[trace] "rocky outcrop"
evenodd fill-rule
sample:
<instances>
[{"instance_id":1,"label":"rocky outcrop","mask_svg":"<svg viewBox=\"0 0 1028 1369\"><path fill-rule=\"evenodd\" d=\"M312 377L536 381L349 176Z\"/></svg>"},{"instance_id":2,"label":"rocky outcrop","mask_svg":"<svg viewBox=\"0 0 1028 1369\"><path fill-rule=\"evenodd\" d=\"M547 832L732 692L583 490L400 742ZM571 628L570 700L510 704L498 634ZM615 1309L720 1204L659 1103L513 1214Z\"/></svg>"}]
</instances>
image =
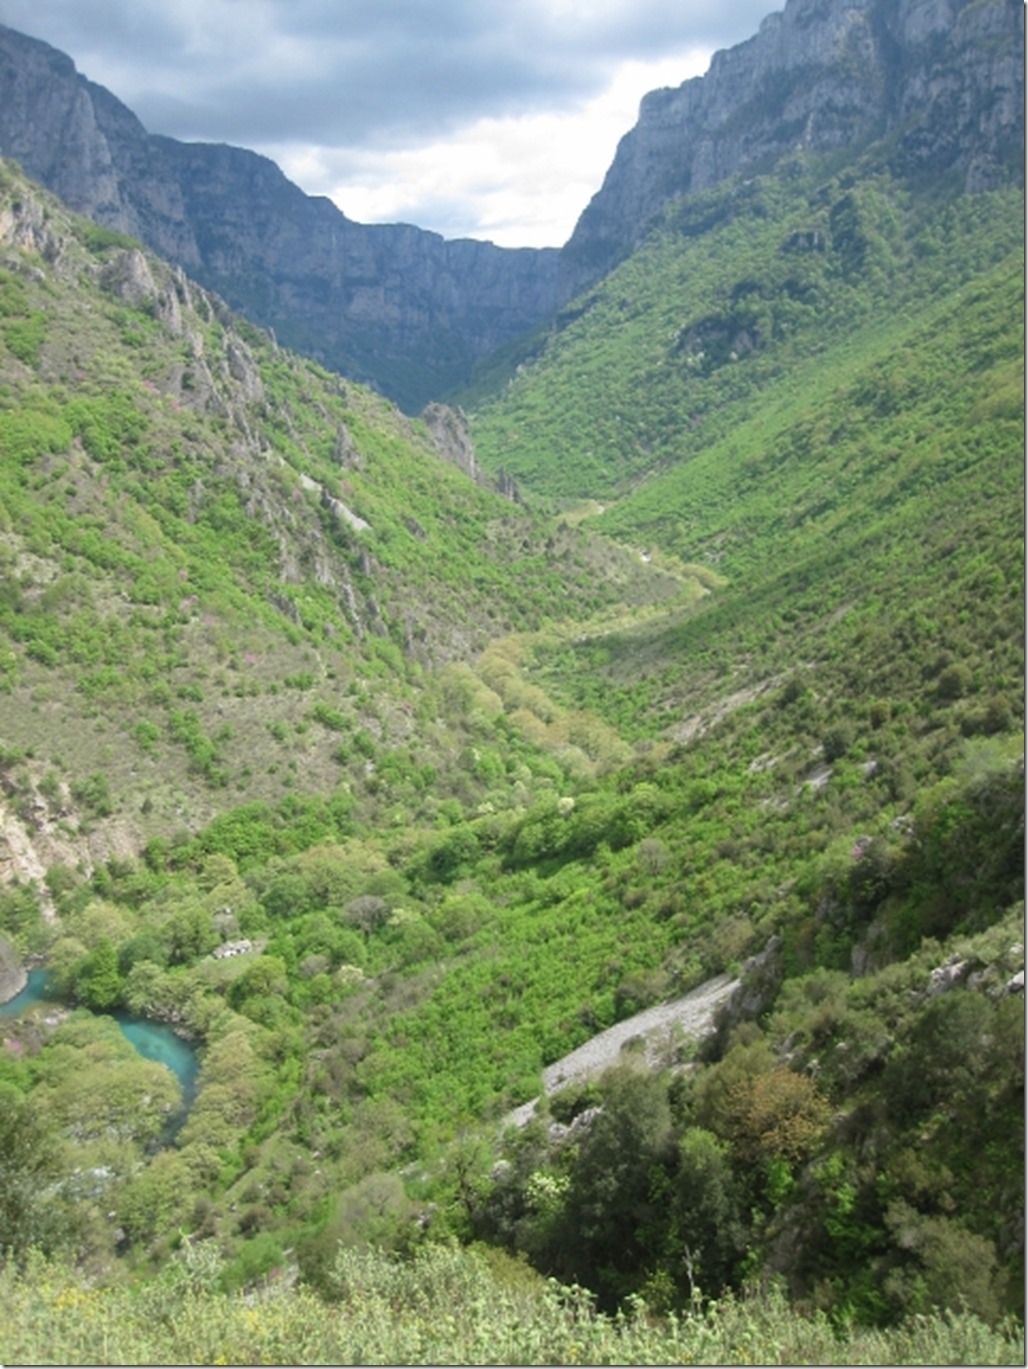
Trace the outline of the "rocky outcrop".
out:
<instances>
[{"instance_id":1,"label":"rocky outcrop","mask_svg":"<svg viewBox=\"0 0 1028 1369\"><path fill-rule=\"evenodd\" d=\"M457 466L471 480L478 481L479 473L467 418L462 409L455 409L439 403L431 403L420 413L434 448L442 458Z\"/></svg>"},{"instance_id":2,"label":"rocky outcrop","mask_svg":"<svg viewBox=\"0 0 1028 1369\"><path fill-rule=\"evenodd\" d=\"M326 198L306 196L268 159L232 146L183 143L151 134L115 96L79 75L70 59L46 44L0 26L0 153L18 160L25 172L101 225L138 238L262 326L271 327L282 342L355 379L373 384L412 413L465 378L475 360L545 319L556 305L557 251L511 250L472 240L450 241L410 225L364 226L351 221Z\"/></svg>"},{"instance_id":3,"label":"rocky outcrop","mask_svg":"<svg viewBox=\"0 0 1028 1369\"><path fill-rule=\"evenodd\" d=\"M27 973L13 944L0 936L0 1004L6 1003L17 996L24 988L27 982Z\"/></svg>"},{"instance_id":4,"label":"rocky outcrop","mask_svg":"<svg viewBox=\"0 0 1028 1369\"><path fill-rule=\"evenodd\" d=\"M757 1020L773 1003L781 986L785 974L782 962L783 943L779 936L773 935L762 950L748 958L744 963L738 980L734 981L733 991L719 1007L709 1042L710 1058L719 1058L726 1050L733 1031L742 1022Z\"/></svg>"},{"instance_id":5,"label":"rocky outcrop","mask_svg":"<svg viewBox=\"0 0 1028 1369\"><path fill-rule=\"evenodd\" d=\"M561 258L561 296L569 297L607 272L638 244L666 203L686 193L706 190L736 173L763 173L791 155L848 149L857 152L880 139L882 159L901 175L948 178L972 192L1024 176L1024 12L1019 0L789 0L782 12L767 16L754 38L714 56L708 73L677 88L654 91L642 100L638 123L622 140L602 187L582 216Z\"/></svg>"}]
</instances>

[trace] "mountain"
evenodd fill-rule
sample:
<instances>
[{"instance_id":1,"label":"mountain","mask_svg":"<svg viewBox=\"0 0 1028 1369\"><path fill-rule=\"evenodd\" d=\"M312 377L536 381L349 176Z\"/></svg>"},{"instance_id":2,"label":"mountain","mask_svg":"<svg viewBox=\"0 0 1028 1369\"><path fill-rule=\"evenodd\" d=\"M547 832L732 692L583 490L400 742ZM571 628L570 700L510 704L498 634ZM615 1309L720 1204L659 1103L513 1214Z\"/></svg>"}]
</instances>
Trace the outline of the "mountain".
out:
<instances>
[{"instance_id":1,"label":"mountain","mask_svg":"<svg viewBox=\"0 0 1028 1369\"><path fill-rule=\"evenodd\" d=\"M783 11L768 16L755 36L734 48L716 53L706 75L644 97L637 126L623 138L600 190L586 209L561 257L562 294L569 297L601 276L640 243L661 207L676 197L703 191L736 174L763 174L787 157L825 152L850 157L872 142L878 143L880 164L904 177L949 181L972 192L1023 179L1024 10L1017 0L872 0L844 4L815 0L789 0Z\"/></svg>"},{"instance_id":2,"label":"mountain","mask_svg":"<svg viewBox=\"0 0 1028 1369\"><path fill-rule=\"evenodd\" d=\"M556 304L557 252L549 250L510 250L471 240L451 241L408 225L364 226L347 219L327 198L306 196L267 159L238 148L185 143L151 135L116 97L78 74L71 60L46 44L0 26L0 154L16 158L28 174L100 224L138 238L264 326L272 327L283 344L305 351L333 369L376 386L413 412L452 388L482 355L543 320Z\"/></svg>"},{"instance_id":3,"label":"mountain","mask_svg":"<svg viewBox=\"0 0 1028 1369\"><path fill-rule=\"evenodd\" d=\"M0 1359L339 1362L1009 1362L1024 1338L1024 204L1017 166L970 177L964 133L938 163L913 167L884 111L867 140L791 151L657 203L639 244L534 332L491 355L460 410L433 404L420 419L284 347L132 238L76 216L8 163L0 174L0 928L7 981L41 960L57 1003L3 1021L0 1108ZM202 1064L188 1115L169 1138L175 1081L133 1059L110 1011L171 1023L192 1039ZM642 1011L729 985L712 1034L634 1034ZM559 1063L615 1025L626 1037L613 1070L558 1082ZM868 4L788 8L811 36L873 12ZM1000 12L987 0L961 8L967 69L985 71L978 31ZM1006 44L996 43L996 96L975 102L977 128L1005 106ZM900 1L894 12L912 34L944 11Z\"/></svg>"},{"instance_id":4,"label":"mountain","mask_svg":"<svg viewBox=\"0 0 1028 1369\"><path fill-rule=\"evenodd\" d=\"M830 151L846 156L877 140L886 166L906 176L952 177L968 189L983 189L1020 174L1023 133L1023 8L1014 0L870 0L844 5L824 0L790 0L750 41L715 55L708 75L645 97L637 126L624 138L606 178L563 251L501 248L471 240L449 241L407 225L363 226L352 222L324 198L305 196L270 161L238 148L183 143L150 134L114 96L77 73L70 59L43 43L0 27L0 154L17 158L28 174L97 222L139 238L280 338L343 374L371 383L412 412L458 388L487 354L538 326L640 244L662 204L743 171L766 171L787 155Z\"/></svg>"},{"instance_id":5,"label":"mountain","mask_svg":"<svg viewBox=\"0 0 1028 1369\"><path fill-rule=\"evenodd\" d=\"M627 551L570 529L558 531L542 516L474 483L460 416L435 405L428 424L404 418L388 401L292 356L175 268L147 253L135 241L76 217L6 163L0 182L0 452L0 630L3 634L4 745L21 755L41 746L60 788L50 795L11 781L1 847L8 876L29 877L43 860L93 861L219 811L225 797L278 800L296 783L296 726L300 726L305 784L333 791L352 765L355 788L376 805L366 782L379 739L407 737L440 778L465 749L444 718L459 721L461 689L427 729L418 728L409 705L416 677L472 659L499 633L536 628L560 596L563 612L578 616L680 591L688 577L664 574ZM79 809L70 794L102 772L103 803ZM373 700L360 682L377 678Z\"/></svg>"}]
</instances>

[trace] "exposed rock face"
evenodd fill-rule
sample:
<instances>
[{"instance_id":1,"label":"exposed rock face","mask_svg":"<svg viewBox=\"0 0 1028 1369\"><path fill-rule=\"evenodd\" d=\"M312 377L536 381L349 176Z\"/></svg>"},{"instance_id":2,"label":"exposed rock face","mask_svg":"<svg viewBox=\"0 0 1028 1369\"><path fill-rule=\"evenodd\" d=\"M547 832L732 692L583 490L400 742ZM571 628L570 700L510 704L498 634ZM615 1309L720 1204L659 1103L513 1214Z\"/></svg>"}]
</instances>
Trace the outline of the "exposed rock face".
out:
<instances>
[{"instance_id":1,"label":"exposed rock face","mask_svg":"<svg viewBox=\"0 0 1028 1369\"><path fill-rule=\"evenodd\" d=\"M736 172L762 172L795 154L862 149L879 140L879 160L905 175L950 179L970 192L1023 177L1024 17L1020 0L789 0L783 12L768 16L753 39L715 55L707 75L644 97L637 126L623 138L607 177L563 250L508 250L475 240L449 241L409 225L363 226L348 219L328 199L305 196L270 160L234 147L183 143L153 135L113 95L79 75L70 59L43 43L0 27L0 150L78 211L145 242L286 343L355 379L373 384L413 414L466 379L476 359L540 323L634 250L668 200L713 186ZM793 250L820 250L817 243L796 242Z\"/></svg>"},{"instance_id":2,"label":"exposed rock face","mask_svg":"<svg viewBox=\"0 0 1028 1369\"><path fill-rule=\"evenodd\" d=\"M494 474L482 470L477 464L469 422L464 410L433 402L425 407L420 416L426 426L430 440L439 456L457 467L474 482L497 493L502 497L514 503L521 503L521 497L515 481L507 472L501 469Z\"/></svg>"},{"instance_id":3,"label":"exposed rock face","mask_svg":"<svg viewBox=\"0 0 1028 1369\"><path fill-rule=\"evenodd\" d=\"M743 965L739 980L734 982L732 995L719 1007L713 1035L713 1053L716 1059L724 1052L733 1029L741 1022L756 1020L774 1001L784 977L782 962L782 939L775 934L769 940L763 950L748 958Z\"/></svg>"},{"instance_id":4,"label":"exposed rock face","mask_svg":"<svg viewBox=\"0 0 1028 1369\"><path fill-rule=\"evenodd\" d=\"M474 481L480 479L467 417L461 409L454 409L440 403L433 403L425 407L421 415L433 444L440 456L455 465Z\"/></svg>"},{"instance_id":5,"label":"exposed rock face","mask_svg":"<svg viewBox=\"0 0 1028 1369\"><path fill-rule=\"evenodd\" d=\"M14 946L4 938L0 938L0 1004L8 1002L20 993L27 983L27 974Z\"/></svg>"},{"instance_id":6,"label":"exposed rock face","mask_svg":"<svg viewBox=\"0 0 1028 1369\"><path fill-rule=\"evenodd\" d=\"M69 58L45 44L0 26L0 153L18 159L26 173L60 196L73 209L103 225L137 237L256 321L275 330L279 340L354 378L371 383L412 412L466 377L474 360L541 321L556 307L557 251L511 250L472 240L445 241L441 236L408 225L362 226L348 219L328 199L304 195L270 160L236 147L183 143L149 134L136 117L110 93L80 76Z\"/></svg>"},{"instance_id":7,"label":"exposed rock face","mask_svg":"<svg viewBox=\"0 0 1028 1369\"><path fill-rule=\"evenodd\" d=\"M955 176L967 191L977 191L1024 176L1024 13L1020 0L789 0L783 12L769 15L753 39L715 55L707 75L645 96L636 127L623 138L603 185L582 216L562 256L562 296L568 297L604 274L636 246L663 206L674 197L707 189L737 172L764 172L790 154L860 148L880 138L890 138L889 163L903 175Z\"/></svg>"}]
</instances>

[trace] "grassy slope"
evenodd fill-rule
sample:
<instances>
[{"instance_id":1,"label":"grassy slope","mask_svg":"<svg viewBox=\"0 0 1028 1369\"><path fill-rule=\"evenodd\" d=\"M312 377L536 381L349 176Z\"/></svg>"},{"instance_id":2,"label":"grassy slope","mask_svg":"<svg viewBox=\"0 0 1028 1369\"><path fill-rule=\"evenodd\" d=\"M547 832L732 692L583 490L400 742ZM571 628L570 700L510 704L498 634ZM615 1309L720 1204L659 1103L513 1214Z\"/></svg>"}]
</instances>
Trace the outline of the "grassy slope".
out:
<instances>
[{"instance_id":1,"label":"grassy slope","mask_svg":"<svg viewBox=\"0 0 1028 1369\"><path fill-rule=\"evenodd\" d=\"M467 395L483 462L508 469L541 495L609 501L645 483L655 498L662 487L652 476L683 465L733 436L742 421L762 426L765 440L795 420L798 409L831 393L853 369L886 354L921 317L992 266L1020 255L1021 198L1012 191L934 203L913 197L888 179L818 176L815 167L718 188L668 209L663 229L535 341L534 356Z\"/></svg>"}]
</instances>

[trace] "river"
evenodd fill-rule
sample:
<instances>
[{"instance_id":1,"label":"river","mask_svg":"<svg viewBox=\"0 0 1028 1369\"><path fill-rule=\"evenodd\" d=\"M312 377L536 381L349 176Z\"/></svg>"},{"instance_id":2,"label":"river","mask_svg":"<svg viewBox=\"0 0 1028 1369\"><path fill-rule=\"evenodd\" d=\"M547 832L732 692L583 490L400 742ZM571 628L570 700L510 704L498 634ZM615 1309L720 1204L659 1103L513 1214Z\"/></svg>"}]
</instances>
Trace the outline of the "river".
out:
<instances>
[{"instance_id":1,"label":"river","mask_svg":"<svg viewBox=\"0 0 1028 1369\"><path fill-rule=\"evenodd\" d=\"M183 1101L180 1117L184 1118L195 1097L199 1064L195 1048L175 1033L170 1026L119 1011L107 1015L114 1018L123 1034L140 1055L147 1059L166 1066L175 1074L182 1087ZM17 996L0 1006L0 1016L19 1016L37 1004L52 1003L54 1007L67 1006L47 997L47 970L36 969L29 972L27 984Z\"/></svg>"}]
</instances>

